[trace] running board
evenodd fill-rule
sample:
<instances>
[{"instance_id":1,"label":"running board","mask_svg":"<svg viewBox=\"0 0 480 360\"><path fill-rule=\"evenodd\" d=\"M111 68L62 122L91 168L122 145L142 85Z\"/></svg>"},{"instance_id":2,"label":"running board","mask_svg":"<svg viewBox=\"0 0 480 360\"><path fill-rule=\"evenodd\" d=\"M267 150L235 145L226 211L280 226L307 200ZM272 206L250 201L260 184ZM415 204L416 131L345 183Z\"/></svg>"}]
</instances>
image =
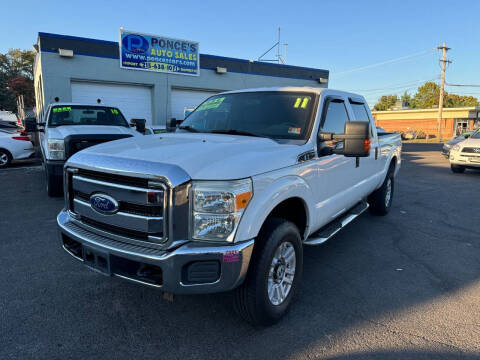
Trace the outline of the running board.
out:
<instances>
[{"instance_id":1,"label":"running board","mask_svg":"<svg viewBox=\"0 0 480 360\"><path fill-rule=\"evenodd\" d=\"M366 201L362 201L348 211L319 230L311 235L304 243L306 245L319 245L327 241L348 224L364 212L369 206Z\"/></svg>"}]
</instances>

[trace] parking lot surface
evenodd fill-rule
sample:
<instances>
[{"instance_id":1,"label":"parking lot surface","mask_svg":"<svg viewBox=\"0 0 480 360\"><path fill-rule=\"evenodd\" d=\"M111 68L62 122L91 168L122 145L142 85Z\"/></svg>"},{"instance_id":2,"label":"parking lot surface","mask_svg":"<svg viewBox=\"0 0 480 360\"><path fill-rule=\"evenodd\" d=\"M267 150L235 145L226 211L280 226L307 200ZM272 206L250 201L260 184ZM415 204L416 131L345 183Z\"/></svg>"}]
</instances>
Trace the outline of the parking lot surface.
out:
<instances>
[{"instance_id":1,"label":"parking lot surface","mask_svg":"<svg viewBox=\"0 0 480 360\"><path fill-rule=\"evenodd\" d=\"M438 145L406 144L404 148L402 169L397 180L392 210L388 216L379 218L365 213L323 246L305 248L304 279L301 294L286 317L278 324L268 328L255 328L243 322L232 310L230 294L194 296L176 296L173 302L165 301L160 291L117 279L105 277L87 269L62 250L57 237L56 216L63 205L63 199L49 199L45 193L44 176L40 166L18 166L0 171L0 295L0 359L147 359L387 359L480 359L480 172L467 170L463 175L450 172L448 161L440 156Z\"/></svg>"}]
</instances>

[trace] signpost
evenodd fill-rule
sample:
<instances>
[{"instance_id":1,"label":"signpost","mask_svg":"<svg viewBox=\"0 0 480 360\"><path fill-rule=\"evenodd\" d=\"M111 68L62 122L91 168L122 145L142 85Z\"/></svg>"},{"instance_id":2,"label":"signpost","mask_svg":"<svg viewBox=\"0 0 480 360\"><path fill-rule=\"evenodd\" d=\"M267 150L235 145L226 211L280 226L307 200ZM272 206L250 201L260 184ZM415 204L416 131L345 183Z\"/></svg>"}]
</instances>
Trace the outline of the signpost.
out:
<instances>
[{"instance_id":1,"label":"signpost","mask_svg":"<svg viewBox=\"0 0 480 360\"><path fill-rule=\"evenodd\" d=\"M128 31L121 28L119 45L120 55L120 68L167 73L198 76L200 71L199 66L199 43L191 41L164 37L156 35L146 34Z\"/></svg>"}]
</instances>

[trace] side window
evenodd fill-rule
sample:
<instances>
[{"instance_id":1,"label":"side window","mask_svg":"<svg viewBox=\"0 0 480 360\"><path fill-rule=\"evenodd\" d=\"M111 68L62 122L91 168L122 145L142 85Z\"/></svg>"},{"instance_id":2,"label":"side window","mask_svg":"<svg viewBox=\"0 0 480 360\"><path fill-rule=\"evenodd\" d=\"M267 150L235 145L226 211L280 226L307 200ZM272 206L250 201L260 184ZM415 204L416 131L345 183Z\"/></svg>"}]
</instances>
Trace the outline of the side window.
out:
<instances>
[{"instance_id":1,"label":"side window","mask_svg":"<svg viewBox=\"0 0 480 360\"><path fill-rule=\"evenodd\" d=\"M341 134L344 133L345 125L346 122L349 121L348 114L343 100L339 100L335 99L328 102L327 108L322 126L321 131L325 132L329 132L337 134ZM341 143L337 140L330 141L326 141L322 143L322 147L337 148L341 147Z\"/></svg>"},{"instance_id":2,"label":"side window","mask_svg":"<svg viewBox=\"0 0 480 360\"><path fill-rule=\"evenodd\" d=\"M358 121L364 121L368 122L370 121L367 110L366 109L365 104L357 102L351 101L350 100L350 104L355 116L355 120ZM370 129L370 136L373 136L373 129Z\"/></svg>"}]
</instances>

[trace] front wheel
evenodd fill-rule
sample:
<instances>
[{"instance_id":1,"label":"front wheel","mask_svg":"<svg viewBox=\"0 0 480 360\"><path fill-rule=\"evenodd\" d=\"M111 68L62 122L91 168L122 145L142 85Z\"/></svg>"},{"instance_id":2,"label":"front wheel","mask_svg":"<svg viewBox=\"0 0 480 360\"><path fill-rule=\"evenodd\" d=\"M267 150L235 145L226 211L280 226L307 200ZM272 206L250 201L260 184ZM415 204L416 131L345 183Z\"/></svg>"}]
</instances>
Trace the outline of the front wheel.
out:
<instances>
[{"instance_id":1,"label":"front wheel","mask_svg":"<svg viewBox=\"0 0 480 360\"><path fill-rule=\"evenodd\" d=\"M282 219L271 218L267 221L256 241L250 265L245 282L234 292L234 307L241 317L254 325L269 325L278 321L286 313L300 286L303 269L303 251L301 239L298 229L293 223Z\"/></svg>"},{"instance_id":2,"label":"front wheel","mask_svg":"<svg viewBox=\"0 0 480 360\"><path fill-rule=\"evenodd\" d=\"M0 168L4 168L8 167L12 159L12 158L9 152L3 149L0 149Z\"/></svg>"},{"instance_id":3,"label":"front wheel","mask_svg":"<svg viewBox=\"0 0 480 360\"><path fill-rule=\"evenodd\" d=\"M370 211L372 214L382 216L387 215L391 208L394 190L394 182L393 169L390 169L381 187L372 193L368 198L368 202L370 207Z\"/></svg>"},{"instance_id":4,"label":"front wheel","mask_svg":"<svg viewBox=\"0 0 480 360\"><path fill-rule=\"evenodd\" d=\"M460 165L457 165L451 164L451 171L454 173L464 173L465 169L466 168Z\"/></svg>"}]
</instances>

